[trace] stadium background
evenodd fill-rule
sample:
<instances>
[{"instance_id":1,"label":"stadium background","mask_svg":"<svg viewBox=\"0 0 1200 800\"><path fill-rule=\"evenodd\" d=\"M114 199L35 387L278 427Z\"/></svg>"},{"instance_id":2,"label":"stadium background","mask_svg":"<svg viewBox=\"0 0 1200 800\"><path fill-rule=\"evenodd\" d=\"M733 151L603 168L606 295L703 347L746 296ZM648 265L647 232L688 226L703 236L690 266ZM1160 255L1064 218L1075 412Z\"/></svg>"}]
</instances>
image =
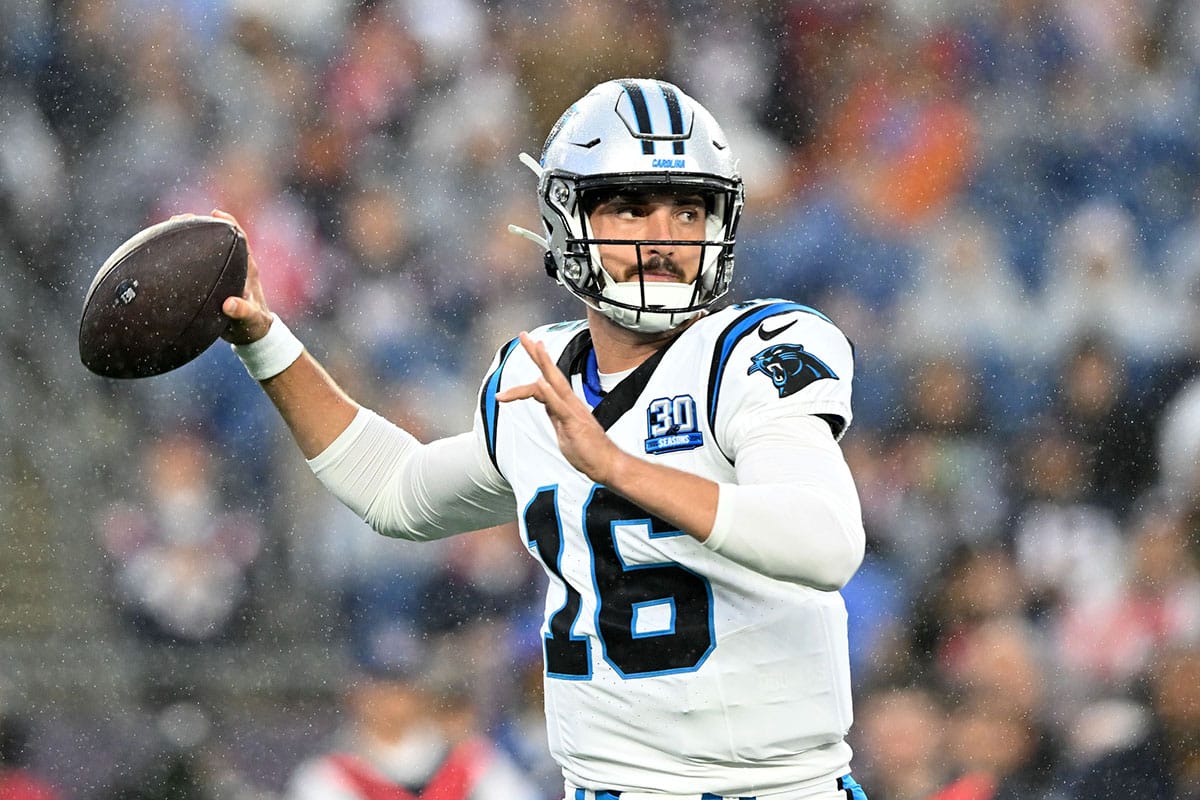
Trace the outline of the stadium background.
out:
<instances>
[{"instance_id":1,"label":"stadium background","mask_svg":"<svg viewBox=\"0 0 1200 800\"><path fill-rule=\"evenodd\" d=\"M463 429L487 358L515 331L579 311L542 273L538 252L503 228L536 223L531 179L515 155L536 151L558 112L598 80L637 74L672 78L721 119L739 155L750 198L739 239L738 296L787 296L821 308L857 345L856 422L843 444L859 481L870 544L866 564L847 589L858 707L856 775L880 799L905 797L973 770L1024 782L1039 796L1072 796L1072 778L1163 721L1155 664L1196 650L1200 627L1200 387L1200 219L1198 215L1200 11L1185 0L823 0L650 0L559 4L545 0L294 0L282 8L269 0L0 0L0 683L5 728L27 733L22 759L70 798L106 798L187 750L223 796L272 797L299 759L322 748L341 719L341 690L361 669L401 661L434 665L445 684L468 688L484 725L510 744L537 729L537 577L511 531L424 547L377 538L322 493L262 396L223 346L168 377L124 383L92 377L78 363L74 337L83 294L102 259L134 231L174 213L223 207L241 218L258 252L272 304L358 399L428 437ZM1179 707L1199 726L1195 688Z\"/></svg>"}]
</instances>

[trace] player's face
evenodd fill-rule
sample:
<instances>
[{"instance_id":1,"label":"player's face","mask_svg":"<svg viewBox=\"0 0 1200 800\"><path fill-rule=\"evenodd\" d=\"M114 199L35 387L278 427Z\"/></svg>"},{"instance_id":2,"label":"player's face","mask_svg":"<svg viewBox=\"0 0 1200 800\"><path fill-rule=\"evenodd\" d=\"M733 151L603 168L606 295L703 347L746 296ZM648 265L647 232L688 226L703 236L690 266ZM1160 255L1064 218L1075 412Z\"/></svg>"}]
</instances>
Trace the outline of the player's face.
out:
<instances>
[{"instance_id":1,"label":"player's face","mask_svg":"<svg viewBox=\"0 0 1200 800\"><path fill-rule=\"evenodd\" d=\"M602 263L606 271L619 282L639 281L639 251L643 280L691 283L698 276L703 248L700 244L693 245L667 242L703 241L706 230L706 205L703 197L696 194L686 194L632 191L615 195L600 202L592 211L589 218L594 239L640 240L640 245L603 244L598 246Z\"/></svg>"}]
</instances>

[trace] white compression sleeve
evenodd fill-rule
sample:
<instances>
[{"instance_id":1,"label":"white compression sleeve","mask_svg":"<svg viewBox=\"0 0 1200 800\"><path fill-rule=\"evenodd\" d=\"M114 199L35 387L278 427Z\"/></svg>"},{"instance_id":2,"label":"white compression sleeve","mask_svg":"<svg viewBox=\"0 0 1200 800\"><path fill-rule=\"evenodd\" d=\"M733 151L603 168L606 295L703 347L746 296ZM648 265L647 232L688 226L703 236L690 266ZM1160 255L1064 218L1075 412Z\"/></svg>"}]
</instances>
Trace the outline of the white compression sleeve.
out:
<instances>
[{"instance_id":1,"label":"white compression sleeve","mask_svg":"<svg viewBox=\"0 0 1200 800\"><path fill-rule=\"evenodd\" d=\"M435 539L508 522L515 517L515 502L505 481L481 452L472 432L421 445L411 434L367 409L360 409L353 421L328 448L308 462L318 479L337 497L381 534L415 540Z\"/></svg>"},{"instance_id":2,"label":"white compression sleeve","mask_svg":"<svg viewBox=\"0 0 1200 800\"><path fill-rule=\"evenodd\" d=\"M736 449L737 484L720 484L716 519L705 546L746 567L772 577L828 591L839 589L848 581L862 561L865 545L860 503L848 466L826 423L816 416L785 418L757 428Z\"/></svg>"}]
</instances>

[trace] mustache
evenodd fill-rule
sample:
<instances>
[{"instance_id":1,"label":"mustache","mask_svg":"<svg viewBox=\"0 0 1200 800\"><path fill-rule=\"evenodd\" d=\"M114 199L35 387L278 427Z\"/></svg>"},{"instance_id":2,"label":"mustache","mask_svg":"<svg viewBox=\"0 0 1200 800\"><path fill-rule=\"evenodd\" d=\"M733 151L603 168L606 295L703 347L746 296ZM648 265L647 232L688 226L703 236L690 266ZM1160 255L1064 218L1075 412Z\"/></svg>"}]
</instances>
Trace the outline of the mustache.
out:
<instances>
[{"instance_id":1,"label":"mustache","mask_svg":"<svg viewBox=\"0 0 1200 800\"><path fill-rule=\"evenodd\" d=\"M675 261L668 256L664 256L660 254L653 254L649 258L642 261L640 273L665 273L677 279L682 280L683 273ZM635 279L639 277L639 272L636 267L630 279Z\"/></svg>"}]
</instances>

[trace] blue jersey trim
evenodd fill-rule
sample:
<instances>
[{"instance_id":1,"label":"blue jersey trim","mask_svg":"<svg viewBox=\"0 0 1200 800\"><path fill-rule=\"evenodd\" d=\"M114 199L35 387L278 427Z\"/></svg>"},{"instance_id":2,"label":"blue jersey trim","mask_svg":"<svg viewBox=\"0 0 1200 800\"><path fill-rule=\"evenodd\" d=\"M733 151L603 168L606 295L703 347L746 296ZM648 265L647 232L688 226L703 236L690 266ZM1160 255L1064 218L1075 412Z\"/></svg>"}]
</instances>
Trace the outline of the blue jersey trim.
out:
<instances>
[{"instance_id":1,"label":"blue jersey trim","mask_svg":"<svg viewBox=\"0 0 1200 800\"><path fill-rule=\"evenodd\" d=\"M499 352L498 365L485 382L481 398L481 415L489 458L499 471L496 453L497 428L499 404L496 398L501 380L502 372L508 357L514 352L520 339L514 338L501 348Z\"/></svg>"},{"instance_id":2,"label":"blue jersey trim","mask_svg":"<svg viewBox=\"0 0 1200 800\"><path fill-rule=\"evenodd\" d=\"M762 321L776 315L797 311L812 314L832 324L828 317L811 307L796 303L782 301L754 307L734 321L718 338L714 350L714 358L709 380L708 414L709 427L715 434L719 395L723 376L730 355L740 340L756 328Z\"/></svg>"}]
</instances>

